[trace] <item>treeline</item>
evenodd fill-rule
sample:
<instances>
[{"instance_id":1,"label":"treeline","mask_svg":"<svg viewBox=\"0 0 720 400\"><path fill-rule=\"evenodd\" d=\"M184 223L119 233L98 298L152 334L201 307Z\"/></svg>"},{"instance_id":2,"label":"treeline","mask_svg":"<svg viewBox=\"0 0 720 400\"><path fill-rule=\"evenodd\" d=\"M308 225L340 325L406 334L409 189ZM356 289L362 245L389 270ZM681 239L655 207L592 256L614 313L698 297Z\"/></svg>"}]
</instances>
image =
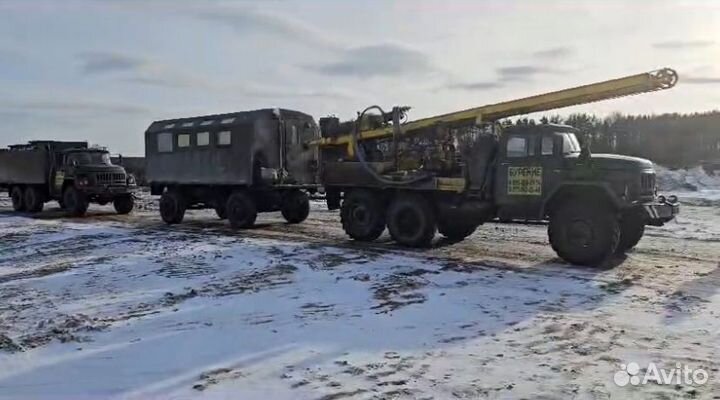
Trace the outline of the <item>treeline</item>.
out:
<instances>
[{"instance_id":1,"label":"treeline","mask_svg":"<svg viewBox=\"0 0 720 400\"><path fill-rule=\"evenodd\" d=\"M579 139L590 145L590 149L595 153L608 152L636 156L650 159L657 163L670 167L683 168L697 166L702 161L720 160L720 110L702 113L687 114L635 115L625 115L617 113L601 119L592 114L580 113L572 114L565 118L556 115L539 119L540 123L559 123L573 126L583 133ZM534 120L525 118L515 121L516 124L536 124Z\"/></svg>"}]
</instances>

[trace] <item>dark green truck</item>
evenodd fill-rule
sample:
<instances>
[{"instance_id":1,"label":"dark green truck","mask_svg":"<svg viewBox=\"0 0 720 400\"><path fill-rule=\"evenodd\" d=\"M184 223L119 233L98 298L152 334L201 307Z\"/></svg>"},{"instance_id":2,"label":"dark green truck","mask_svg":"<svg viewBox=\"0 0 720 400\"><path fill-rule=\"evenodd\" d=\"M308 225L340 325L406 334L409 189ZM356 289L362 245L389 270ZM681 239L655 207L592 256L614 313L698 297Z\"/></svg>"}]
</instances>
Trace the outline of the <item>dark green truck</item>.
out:
<instances>
[{"instance_id":1,"label":"dark green truck","mask_svg":"<svg viewBox=\"0 0 720 400\"><path fill-rule=\"evenodd\" d=\"M27 144L9 146L7 149L0 149L0 187L8 191L15 211L35 213L42 211L46 202L55 200L73 216L81 216L85 214L90 203L107 204L112 202L118 214L129 214L134 206L133 191L136 187L134 176L127 174L123 166L113 165L107 150L99 148L89 148L87 142L32 141Z\"/></svg>"}]
</instances>

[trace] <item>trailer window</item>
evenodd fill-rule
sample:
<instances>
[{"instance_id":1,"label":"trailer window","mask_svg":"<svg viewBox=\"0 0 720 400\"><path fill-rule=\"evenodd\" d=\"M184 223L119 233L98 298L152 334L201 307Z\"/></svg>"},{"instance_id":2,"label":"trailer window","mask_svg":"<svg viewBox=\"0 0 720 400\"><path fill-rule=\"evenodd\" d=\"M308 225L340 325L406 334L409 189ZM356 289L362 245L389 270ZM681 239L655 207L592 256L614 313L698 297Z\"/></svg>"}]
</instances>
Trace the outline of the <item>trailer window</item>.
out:
<instances>
[{"instance_id":1,"label":"trailer window","mask_svg":"<svg viewBox=\"0 0 720 400\"><path fill-rule=\"evenodd\" d=\"M217 144L220 146L226 146L231 145L231 132L229 131L222 131L217 133Z\"/></svg>"},{"instance_id":2,"label":"trailer window","mask_svg":"<svg viewBox=\"0 0 720 400\"><path fill-rule=\"evenodd\" d=\"M179 134L178 137L178 147L181 148L189 147L190 145L190 134Z\"/></svg>"},{"instance_id":3,"label":"trailer window","mask_svg":"<svg viewBox=\"0 0 720 400\"><path fill-rule=\"evenodd\" d=\"M196 140L197 142L197 146L207 146L209 145L210 137L209 132L200 132L198 133L197 134Z\"/></svg>"},{"instance_id":4,"label":"trailer window","mask_svg":"<svg viewBox=\"0 0 720 400\"><path fill-rule=\"evenodd\" d=\"M528 155L528 139L525 137L515 136L509 138L507 142L507 146L506 150L508 158L527 157Z\"/></svg>"},{"instance_id":5,"label":"trailer window","mask_svg":"<svg viewBox=\"0 0 720 400\"><path fill-rule=\"evenodd\" d=\"M173 152L173 137L172 133L161 133L157 135L157 146L158 152Z\"/></svg>"}]
</instances>

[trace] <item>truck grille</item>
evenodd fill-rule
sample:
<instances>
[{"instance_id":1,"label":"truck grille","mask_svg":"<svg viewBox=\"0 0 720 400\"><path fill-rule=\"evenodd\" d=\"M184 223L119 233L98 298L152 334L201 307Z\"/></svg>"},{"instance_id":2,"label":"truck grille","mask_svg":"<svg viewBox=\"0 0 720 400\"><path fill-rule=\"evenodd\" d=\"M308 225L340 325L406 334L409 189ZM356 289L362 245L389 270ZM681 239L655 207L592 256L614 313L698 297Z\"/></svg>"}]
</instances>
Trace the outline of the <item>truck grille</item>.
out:
<instances>
[{"instance_id":1,"label":"truck grille","mask_svg":"<svg viewBox=\"0 0 720 400\"><path fill-rule=\"evenodd\" d=\"M96 183L99 185L109 185L113 186L122 185L124 186L126 183L126 177L124 173L97 173L96 176Z\"/></svg>"},{"instance_id":2,"label":"truck grille","mask_svg":"<svg viewBox=\"0 0 720 400\"><path fill-rule=\"evenodd\" d=\"M643 192L654 191L655 187L655 174L653 173L642 173L641 176L641 188Z\"/></svg>"}]
</instances>

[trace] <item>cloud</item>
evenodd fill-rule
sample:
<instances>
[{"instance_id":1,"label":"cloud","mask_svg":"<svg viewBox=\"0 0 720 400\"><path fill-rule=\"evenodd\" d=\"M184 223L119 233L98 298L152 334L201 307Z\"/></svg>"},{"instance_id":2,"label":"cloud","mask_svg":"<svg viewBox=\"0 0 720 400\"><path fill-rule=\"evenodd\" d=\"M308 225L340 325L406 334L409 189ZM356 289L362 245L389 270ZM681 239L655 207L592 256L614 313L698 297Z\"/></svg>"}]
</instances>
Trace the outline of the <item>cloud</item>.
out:
<instances>
[{"instance_id":1,"label":"cloud","mask_svg":"<svg viewBox=\"0 0 720 400\"><path fill-rule=\"evenodd\" d=\"M554 47L543 50L536 51L532 54L534 57L546 59L559 58L567 57L575 53L575 51L573 48L565 46L560 46L558 47Z\"/></svg>"},{"instance_id":2,"label":"cloud","mask_svg":"<svg viewBox=\"0 0 720 400\"><path fill-rule=\"evenodd\" d=\"M500 88L504 86L501 82L468 82L466 83L455 83L446 85L443 89L457 90L474 91L479 91L495 89Z\"/></svg>"},{"instance_id":3,"label":"cloud","mask_svg":"<svg viewBox=\"0 0 720 400\"><path fill-rule=\"evenodd\" d=\"M432 72L434 69L428 56L422 52L397 45L389 44L381 44L351 48L347 50L341 51L337 61L323 64L305 66L305 68L322 74L337 76L349 76L363 78L377 77L379 76L390 77L408 74L422 74Z\"/></svg>"},{"instance_id":4,"label":"cloud","mask_svg":"<svg viewBox=\"0 0 720 400\"><path fill-rule=\"evenodd\" d=\"M136 105L95 101L59 100L35 99L33 100L22 100L0 101L0 107L6 111L11 112L34 113L59 113L64 114L69 113L89 115L102 114L113 114L134 115L148 113L148 109Z\"/></svg>"},{"instance_id":5,"label":"cloud","mask_svg":"<svg viewBox=\"0 0 720 400\"><path fill-rule=\"evenodd\" d=\"M85 52L77 55L82 63L81 68L84 73L89 74L101 74L122 71L131 71L140 69L148 62L138 58L132 57L117 53L103 52Z\"/></svg>"},{"instance_id":6,"label":"cloud","mask_svg":"<svg viewBox=\"0 0 720 400\"><path fill-rule=\"evenodd\" d=\"M112 52L84 52L77 55L81 62L81 71L88 76L99 76L110 75L122 82L173 88L205 88L209 86L205 80L182 72L173 67L159 63L147 58L131 56L124 54Z\"/></svg>"},{"instance_id":7,"label":"cloud","mask_svg":"<svg viewBox=\"0 0 720 400\"><path fill-rule=\"evenodd\" d=\"M696 48L702 48L712 46L716 43L714 41L706 40L693 40L685 41L679 40L677 41L671 41L657 42L652 44L653 47L658 49L673 50L685 49Z\"/></svg>"},{"instance_id":8,"label":"cloud","mask_svg":"<svg viewBox=\"0 0 720 400\"><path fill-rule=\"evenodd\" d=\"M720 84L720 77L711 77L693 76L688 77L683 77L679 82L686 84Z\"/></svg>"},{"instance_id":9,"label":"cloud","mask_svg":"<svg viewBox=\"0 0 720 400\"><path fill-rule=\"evenodd\" d=\"M255 34L272 35L294 42L312 46L338 48L338 42L332 39L330 35L302 21L286 16L265 14L248 10L223 7L212 9L195 9L190 11L196 18L225 25L234 29L241 34Z\"/></svg>"},{"instance_id":10,"label":"cloud","mask_svg":"<svg viewBox=\"0 0 720 400\"><path fill-rule=\"evenodd\" d=\"M544 67L529 65L521 65L517 66L510 66L497 68L496 71L499 76L499 79L504 82L527 81L540 74L553 73L557 73L557 71Z\"/></svg>"}]
</instances>

